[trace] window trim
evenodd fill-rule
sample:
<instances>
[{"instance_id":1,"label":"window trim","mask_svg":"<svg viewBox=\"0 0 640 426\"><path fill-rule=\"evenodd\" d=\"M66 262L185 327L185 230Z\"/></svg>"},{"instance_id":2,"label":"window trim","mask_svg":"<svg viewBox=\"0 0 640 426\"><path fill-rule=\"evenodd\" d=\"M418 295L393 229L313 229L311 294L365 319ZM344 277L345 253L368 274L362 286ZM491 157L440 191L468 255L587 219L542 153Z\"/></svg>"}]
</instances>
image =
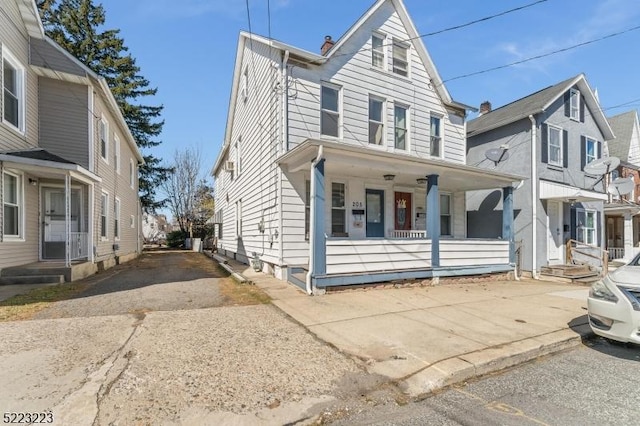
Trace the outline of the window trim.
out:
<instances>
[{"instance_id":1,"label":"window trim","mask_svg":"<svg viewBox=\"0 0 640 426\"><path fill-rule=\"evenodd\" d=\"M120 139L115 133L114 135L114 165L115 169L118 174L121 174L121 154Z\"/></svg>"},{"instance_id":2,"label":"window trim","mask_svg":"<svg viewBox=\"0 0 640 426\"><path fill-rule=\"evenodd\" d=\"M386 35L377 32L373 32L371 38L371 68L379 70L386 71L386 48L385 43L386 39ZM376 54L381 55L382 62L380 66L375 66L375 58L374 60ZM381 43L380 50L377 50L374 46L374 38L380 39Z\"/></svg>"},{"instance_id":3,"label":"window trim","mask_svg":"<svg viewBox=\"0 0 640 426\"><path fill-rule=\"evenodd\" d=\"M410 45L407 44L399 40L394 39L392 46L392 73L401 77L406 78L410 78ZM396 57L396 48L404 49L406 53L406 60L403 60ZM396 61L400 61L405 63L406 69L405 68L406 75L397 71L403 69L396 65Z\"/></svg>"},{"instance_id":4,"label":"window trim","mask_svg":"<svg viewBox=\"0 0 640 426\"><path fill-rule=\"evenodd\" d=\"M598 145L600 142L595 138L585 135L584 136L584 142L585 144L584 149L585 159L584 157L585 165L590 163L592 161L596 160L600 158L598 155ZM594 145L594 152L593 157L590 161L589 159L589 155L588 148L590 140Z\"/></svg>"},{"instance_id":5,"label":"window trim","mask_svg":"<svg viewBox=\"0 0 640 426\"><path fill-rule=\"evenodd\" d=\"M0 122L21 134L25 134L26 130L26 69L16 57L7 49L5 44L0 43L0 51L1 55L0 68L1 94L1 101L2 110L0 116ZM5 91L4 80L4 69L5 59L16 71L17 93L12 95L16 96L18 104L18 125L16 126L11 122L5 119L4 110L6 104L4 92Z\"/></svg>"},{"instance_id":6,"label":"window trim","mask_svg":"<svg viewBox=\"0 0 640 426\"><path fill-rule=\"evenodd\" d=\"M108 235L109 213L109 193L105 191L101 191L100 220L100 237L101 241L108 241ZM103 222L103 216L104 218L104 225Z\"/></svg>"},{"instance_id":7,"label":"window trim","mask_svg":"<svg viewBox=\"0 0 640 426\"><path fill-rule=\"evenodd\" d=\"M563 129L558 126L547 124L547 140L548 164L556 166L563 167L564 163L564 154L563 150L564 144L564 133ZM557 131L559 136L558 140L559 142L559 157L557 161L552 161L552 147L551 140L552 142L551 131L553 130Z\"/></svg>"},{"instance_id":8,"label":"window trim","mask_svg":"<svg viewBox=\"0 0 640 426\"><path fill-rule=\"evenodd\" d=\"M430 157L437 158L444 158L444 127L443 129L444 116L431 111L429 121L429 141L430 145L429 149ZM438 155L433 155L433 139L434 137L432 133L433 125L432 120L436 118L439 122L439 133L436 137L438 138Z\"/></svg>"},{"instance_id":9,"label":"window trim","mask_svg":"<svg viewBox=\"0 0 640 426\"><path fill-rule=\"evenodd\" d=\"M331 219L330 223L331 229L331 235L334 236L336 234L333 229L333 210L339 210L343 212L344 224L344 228L343 232L338 232L338 234L348 234L349 230L347 218L347 206L348 202L347 199L348 195L348 191L347 184L342 181L331 181ZM335 184L342 185L344 194L344 205L341 207L334 207L333 202L333 185Z\"/></svg>"},{"instance_id":10,"label":"window trim","mask_svg":"<svg viewBox=\"0 0 640 426\"><path fill-rule=\"evenodd\" d=\"M24 179L23 173L11 171L4 169L1 176L1 185L0 190L2 194L2 235L2 241L24 241L24 227L25 223L24 216L25 212ZM5 218L4 211L5 205L8 205L17 208L17 220L18 234L5 234ZM15 204L6 202L6 197L4 191L4 187L6 179L6 175L13 176L16 180L16 195L17 201Z\"/></svg>"},{"instance_id":11,"label":"window trim","mask_svg":"<svg viewBox=\"0 0 640 426\"><path fill-rule=\"evenodd\" d=\"M569 94L569 119L576 121L580 121L580 104L581 100L580 97L580 91L572 87ZM574 115L574 108L572 102L574 95L576 100L575 113L575 118Z\"/></svg>"},{"instance_id":12,"label":"window trim","mask_svg":"<svg viewBox=\"0 0 640 426\"><path fill-rule=\"evenodd\" d=\"M320 136L337 139L342 139L342 121L343 117L342 110L342 87L328 82L321 82L320 87ZM323 97L322 93L324 88L332 90L337 91L337 111L335 111L323 108L322 101L323 101ZM323 112L332 115L337 115L337 135L331 135L323 133Z\"/></svg>"},{"instance_id":13,"label":"window trim","mask_svg":"<svg viewBox=\"0 0 640 426\"><path fill-rule=\"evenodd\" d=\"M453 225L452 220L453 216L452 211L453 201L453 197L451 193L447 192L439 192L440 200L439 199L440 209L439 215L441 222L443 216L449 217L449 233L445 234L442 231L442 225L441 228L441 236L449 237L453 236ZM449 214L444 215L442 211L443 207L442 198L444 196L448 197L448 208Z\"/></svg>"},{"instance_id":14,"label":"window trim","mask_svg":"<svg viewBox=\"0 0 640 426\"><path fill-rule=\"evenodd\" d=\"M368 103L368 145L376 147L386 147L386 134L385 127L386 109L386 101L385 99L375 95L369 94ZM376 124L381 126L382 132L381 139L379 144L371 142L371 124ZM371 118L371 103L372 101L381 103L381 121L376 121Z\"/></svg>"},{"instance_id":15,"label":"window trim","mask_svg":"<svg viewBox=\"0 0 640 426\"><path fill-rule=\"evenodd\" d=\"M100 151L100 156L103 161L107 164L109 164L109 123L103 115L102 115L99 121L98 130L98 137L100 145L99 149ZM102 133L102 129L104 129L104 136ZM103 151L103 142L104 144L104 154Z\"/></svg>"},{"instance_id":16,"label":"window trim","mask_svg":"<svg viewBox=\"0 0 640 426\"><path fill-rule=\"evenodd\" d=\"M598 226L597 222L598 212L597 210L585 208L575 208L575 220L576 228L575 232L576 236L576 240L584 244L597 245L598 237ZM585 218L585 222L587 222L587 214L593 214L593 228L588 228L585 226L580 226L579 216L582 212ZM593 231L593 241L588 243L587 233L588 229ZM580 239L580 231L582 231L583 240Z\"/></svg>"},{"instance_id":17,"label":"window trim","mask_svg":"<svg viewBox=\"0 0 640 426\"><path fill-rule=\"evenodd\" d=\"M410 142L409 131L410 127L409 116L410 107L407 105L399 103L394 103L393 123L394 133L394 144L393 146L394 150L399 150L405 152L410 152ZM405 148L399 148L397 142L397 136L396 129L397 131L396 121L396 108L404 109L405 113L405 129L404 127L405 135Z\"/></svg>"},{"instance_id":18,"label":"window trim","mask_svg":"<svg viewBox=\"0 0 640 426\"><path fill-rule=\"evenodd\" d=\"M114 200L114 241L120 241L121 237L121 201L119 197L115 197Z\"/></svg>"}]
</instances>

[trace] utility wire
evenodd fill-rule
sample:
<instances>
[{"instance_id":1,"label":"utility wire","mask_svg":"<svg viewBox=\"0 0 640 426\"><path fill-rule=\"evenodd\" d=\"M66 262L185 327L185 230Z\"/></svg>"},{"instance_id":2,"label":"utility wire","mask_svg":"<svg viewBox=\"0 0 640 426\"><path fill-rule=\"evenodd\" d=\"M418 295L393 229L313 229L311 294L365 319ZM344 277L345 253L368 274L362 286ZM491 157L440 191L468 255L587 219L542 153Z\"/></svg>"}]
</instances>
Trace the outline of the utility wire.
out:
<instances>
[{"instance_id":1,"label":"utility wire","mask_svg":"<svg viewBox=\"0 0 640 426\"><path fill-rule=\"evenodd\" d=\"M466 23L457 25L436 31L419 35L402 40L395 41L401 43L432 36L467 27L478 23L483 22L515 12L535 6L549 0L537 0L537 1L518 7L471 21ZM338 57L372 50L372 48L363 48L356 51L342 53L334 55L333 57ZM395 43L389 43L387 44L383 44L382 47L392 46Z\"/></svg>"},{"instance_id":2,"label":"utility wire","mask_svg":"<svg viewBox=\"0 0 640 426\"><path fill-rule=\"evenodd\" d=\"M441 84L452 81L486 73L497 70L502 69L521 64L534 60L539 59L575 49L584 46L617 36L640 29L640 25L625 30L613 33L594 39L546 53L530 57L507 64L486 69L458 76L443 80Z\"/></svg>"}]
</instances>

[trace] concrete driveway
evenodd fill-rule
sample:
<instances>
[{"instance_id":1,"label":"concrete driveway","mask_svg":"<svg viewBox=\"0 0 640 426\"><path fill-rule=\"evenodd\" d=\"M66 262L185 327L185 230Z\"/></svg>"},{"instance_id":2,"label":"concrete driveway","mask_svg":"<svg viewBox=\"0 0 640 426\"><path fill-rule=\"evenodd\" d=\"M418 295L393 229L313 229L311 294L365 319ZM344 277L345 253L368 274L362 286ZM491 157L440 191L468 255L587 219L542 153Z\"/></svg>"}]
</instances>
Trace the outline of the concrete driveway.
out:
<instances>
[{"instance_id":1,"label":"concrete driveway","mask_svg":"<svg viewBox=\"0 0 640 426\"><path fill-rule=\"evenodd\" d=\"M230 306L220 290L228 278L221 277L215 262L200 253L186 252L147 252L139 259L90 278L90 286L85 292L71 299L55 303L33 320L0 323L0 369L3 373L0 389L0 406L3 412L32 413L50 412L56 425L227 424L287 424L317 415L328 405L358 388L363 381L371 380L358 363L319 340L272 305Z\"/></svg>"}]
</instances>

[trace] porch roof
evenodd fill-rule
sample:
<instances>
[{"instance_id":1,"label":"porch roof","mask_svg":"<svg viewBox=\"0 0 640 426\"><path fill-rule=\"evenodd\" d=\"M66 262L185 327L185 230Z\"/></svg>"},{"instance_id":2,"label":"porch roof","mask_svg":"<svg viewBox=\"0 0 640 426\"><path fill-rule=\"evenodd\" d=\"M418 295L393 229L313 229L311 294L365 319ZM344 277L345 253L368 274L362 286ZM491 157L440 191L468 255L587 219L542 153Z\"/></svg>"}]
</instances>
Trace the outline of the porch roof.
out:
<instances>
[{"instance_id":1,"label":"porch roof","mask_svg":"<svg viewBox=\"0 0 640 426\"><path fill-rule=\"evenodd\" d=\"M99 176L79 165L47 151L39 148L16 151L0 151L0 162L5 162L9 167L13 166L22 170L27 171L35 176L42 177L59 177L62 172L69 172L74 177L84 181L99 182L102 180Z\"/></svg>"},{"instance_id":2,"label":"porch roof","mask_svg":"<svg viewBox=\"0 0 640 426\"><path fill-rule=\"evenodd\" d=\"M610 214L619 214L621 215L627 213L633 215L640 213L640 205L635 203L631 203L626 204L622 203L605 203L604 208L605 214L609 215Z\"/></svg>"},{"instance_id":3,"label":"porch roof","mask_svg":"<svg viewBox=\"0 0 640 426\"><path fill-rule=\"evenodd\" d=\"M603 193L572 186L555 182L540 180L539 197L541 199L549 199L570 202L608 201L608 195Z\"/></svg>"},{"instance_id":4,"label":"porch roof","mask_svg":"<svg viewBox=\"0 0 640 426\"><path fill-rule=\"evenodd\" d=\"M394 174L394 185L416 186L416 179L433 174L439 175L439 187L446 191L466 191L501 188L528 178L523 176L501 173L495 171L439 160L421 158L406 154L389 152L373 148L337 142L314 139L308 139L280 157L276 161L285 171L294 172L309 169L310 163L317 156L319 147L323 146L323 156L326 160L325 169L329 175L348 176L382 180L384 174Z\"/></svg>"}]
</instances>

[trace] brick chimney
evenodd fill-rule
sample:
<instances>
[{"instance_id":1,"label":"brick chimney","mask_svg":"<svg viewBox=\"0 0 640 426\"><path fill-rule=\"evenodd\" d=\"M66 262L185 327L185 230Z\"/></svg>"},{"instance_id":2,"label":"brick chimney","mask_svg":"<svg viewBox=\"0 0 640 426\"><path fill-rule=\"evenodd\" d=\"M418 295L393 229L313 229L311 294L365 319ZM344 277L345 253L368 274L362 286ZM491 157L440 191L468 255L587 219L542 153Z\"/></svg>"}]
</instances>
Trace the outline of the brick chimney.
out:
<instances>
[{"instance_id":1,"label":"brick chimney","mask_svg":"<svg viewBox=\"0 0 640 426\"><path fill-rule=\"evenodd\" d=\"M335 43L330 35L326 35L328 36L325 36L324 42L321 47L321 54L324 55L332 48Z\"/></svg>"},{"instance_id":2,"label":"brick chimney","mask_svg":"<svg viewBox=\"0 0 640 426\"><path fill-rule=\"evenodd\" d=\"M481 103L479 110L479 115L482 115L491 112L492 108L491 104L489 101L485 101Z\"/></svg>"}]
</instances>

